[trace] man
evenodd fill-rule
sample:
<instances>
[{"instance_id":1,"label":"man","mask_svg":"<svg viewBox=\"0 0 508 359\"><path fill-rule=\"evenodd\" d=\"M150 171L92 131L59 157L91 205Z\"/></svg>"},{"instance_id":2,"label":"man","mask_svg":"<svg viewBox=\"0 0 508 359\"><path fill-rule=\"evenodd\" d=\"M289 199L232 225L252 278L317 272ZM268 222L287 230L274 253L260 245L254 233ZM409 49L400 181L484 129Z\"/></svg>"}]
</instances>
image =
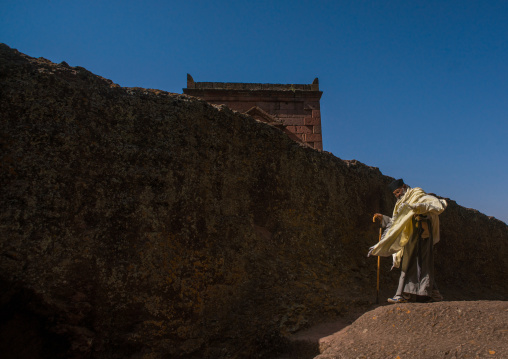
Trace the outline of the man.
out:
<instances>
[{"instance_id":1,"label":"man","mask_svg":"<svg viewBox=\"0 0 508 359\"><path fill-rule=\"evenodd\" d=\"M393 213L391 218L378 213L374 214L374 220L381 220L381 226L385 229L379 243L370 249L369 255L386 256L393 255L393 267L401 267L401 273L398 288L394 297L387 300L391 303L403 303L409 301L441 301L442 297L437 288L434 277L433 245L439 241L439 214L443 212L447 205L446 201L427 194L420 187L412 188L406 185L401 178L390 183L389 187L397 199Z\"/></svg>"}]
</instances>

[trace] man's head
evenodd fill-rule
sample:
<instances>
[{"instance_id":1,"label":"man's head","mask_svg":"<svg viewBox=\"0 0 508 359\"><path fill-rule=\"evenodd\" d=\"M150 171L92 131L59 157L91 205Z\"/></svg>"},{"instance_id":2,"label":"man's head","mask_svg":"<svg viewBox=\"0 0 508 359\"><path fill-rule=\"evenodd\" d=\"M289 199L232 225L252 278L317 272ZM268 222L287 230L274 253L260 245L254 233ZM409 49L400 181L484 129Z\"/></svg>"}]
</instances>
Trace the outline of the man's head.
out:
<instances>
[{"instance_id":1,"label":"man's head","mask_svg":"<svg viewBox=\"0 0 508 359\"><path fill-rule=\"evenodd\" d=\"M397 179L399 180L395 180L389 184L389 188L393 193L397 199L401 198L405 193L408 187L404 182L403 179Z\"/></svg>"}]
</instances>

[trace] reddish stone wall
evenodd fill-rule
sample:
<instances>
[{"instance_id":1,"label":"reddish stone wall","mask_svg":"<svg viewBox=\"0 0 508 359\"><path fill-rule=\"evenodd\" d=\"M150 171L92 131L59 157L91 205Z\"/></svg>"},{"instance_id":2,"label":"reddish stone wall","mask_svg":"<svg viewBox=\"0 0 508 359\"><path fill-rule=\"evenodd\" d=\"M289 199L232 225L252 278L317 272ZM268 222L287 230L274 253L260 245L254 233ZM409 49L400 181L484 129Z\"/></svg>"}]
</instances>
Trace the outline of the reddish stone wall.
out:
<instances>
[{"instance_id":1,"label":"reddish stone wall","mask_svg":"<svg viewBox=\"0 0 508 359\"><path fill-rule=\"evenodd\" d=\"M241 83L195 82L189 74L187 80L187 88L183 89L183 93L201 98L212 104L223 104L236 111L249 114L257 119L280 127L293 139L304 143L316 149L322 150L323 146L321 130L320 100L322 93L319 89L317 77L312 84L273 84Z\"/></svg>"}]
</instances>

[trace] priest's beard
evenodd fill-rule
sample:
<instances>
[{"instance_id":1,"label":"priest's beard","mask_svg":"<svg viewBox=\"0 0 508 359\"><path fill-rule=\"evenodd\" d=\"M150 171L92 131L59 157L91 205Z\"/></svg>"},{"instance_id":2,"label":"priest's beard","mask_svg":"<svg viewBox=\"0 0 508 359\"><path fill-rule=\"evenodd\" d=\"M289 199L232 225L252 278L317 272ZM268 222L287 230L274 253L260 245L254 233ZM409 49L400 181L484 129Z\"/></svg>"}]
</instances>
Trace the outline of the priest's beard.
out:
<instances>
[{"instance_id":1,"label":"priest's beard","mask_svg":"<svg viewBox=\"0 0 508 359\"><path fill-rule=\"evenodd\" d=\"M403 197L406 193L408 189L409 188L404 188L402 192L400 194L398 198L397 196L397 201L398 201L403 198Z\"/></svg>"}]
</instances>

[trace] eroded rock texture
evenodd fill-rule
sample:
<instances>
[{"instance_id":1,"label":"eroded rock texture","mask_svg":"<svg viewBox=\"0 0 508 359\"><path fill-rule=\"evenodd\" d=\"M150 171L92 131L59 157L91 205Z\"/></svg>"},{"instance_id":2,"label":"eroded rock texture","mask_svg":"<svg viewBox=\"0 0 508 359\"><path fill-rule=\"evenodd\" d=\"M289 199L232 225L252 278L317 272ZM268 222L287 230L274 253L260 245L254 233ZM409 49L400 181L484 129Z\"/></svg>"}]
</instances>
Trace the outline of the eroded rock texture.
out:
<instances>
[{"instance_id":1,"label":"eroded rock texture","mask_svg":"<svg viewBox=\"0 0 508 359\"><path fill-rule=\"evenodd\" d=\"M350 326L331 336L323 339L320 346L322 352L314 359L340 359L363 358L374 359L399 358L425 359L432 358L506 358L508 351L508 301L453 301L447 302L424 304L411 303L380 307L363 315Z\"/></svg>"},{"instance_id":2,"label":"eroded rock texture","mask_svg":"<svg viewBox=\"0 0 508 359\"><path fill-rule=\"evenodd\" d=\"M298 145L279 130L224 108L182 95L137 88L123 88L84 69L32 58L0 45L1 224L0 261L1 308L0 351L28 358L58 357L93 358L218 358L267 357L284 343L283 337L324 317L333 317L368 304L375 299L376 258L366 258L367 249L377 241L377 229L370 219L374 212L391 213L395 201L385 186L390 180L377 169ZM451 203L442 217L442 237L437 260L442 293L450 299L508 299L507 254L508 229L505 223ZM382 295L391 295L398 273L389 271L391 262L383 259Z\"/></svg>"}]
</instances>

